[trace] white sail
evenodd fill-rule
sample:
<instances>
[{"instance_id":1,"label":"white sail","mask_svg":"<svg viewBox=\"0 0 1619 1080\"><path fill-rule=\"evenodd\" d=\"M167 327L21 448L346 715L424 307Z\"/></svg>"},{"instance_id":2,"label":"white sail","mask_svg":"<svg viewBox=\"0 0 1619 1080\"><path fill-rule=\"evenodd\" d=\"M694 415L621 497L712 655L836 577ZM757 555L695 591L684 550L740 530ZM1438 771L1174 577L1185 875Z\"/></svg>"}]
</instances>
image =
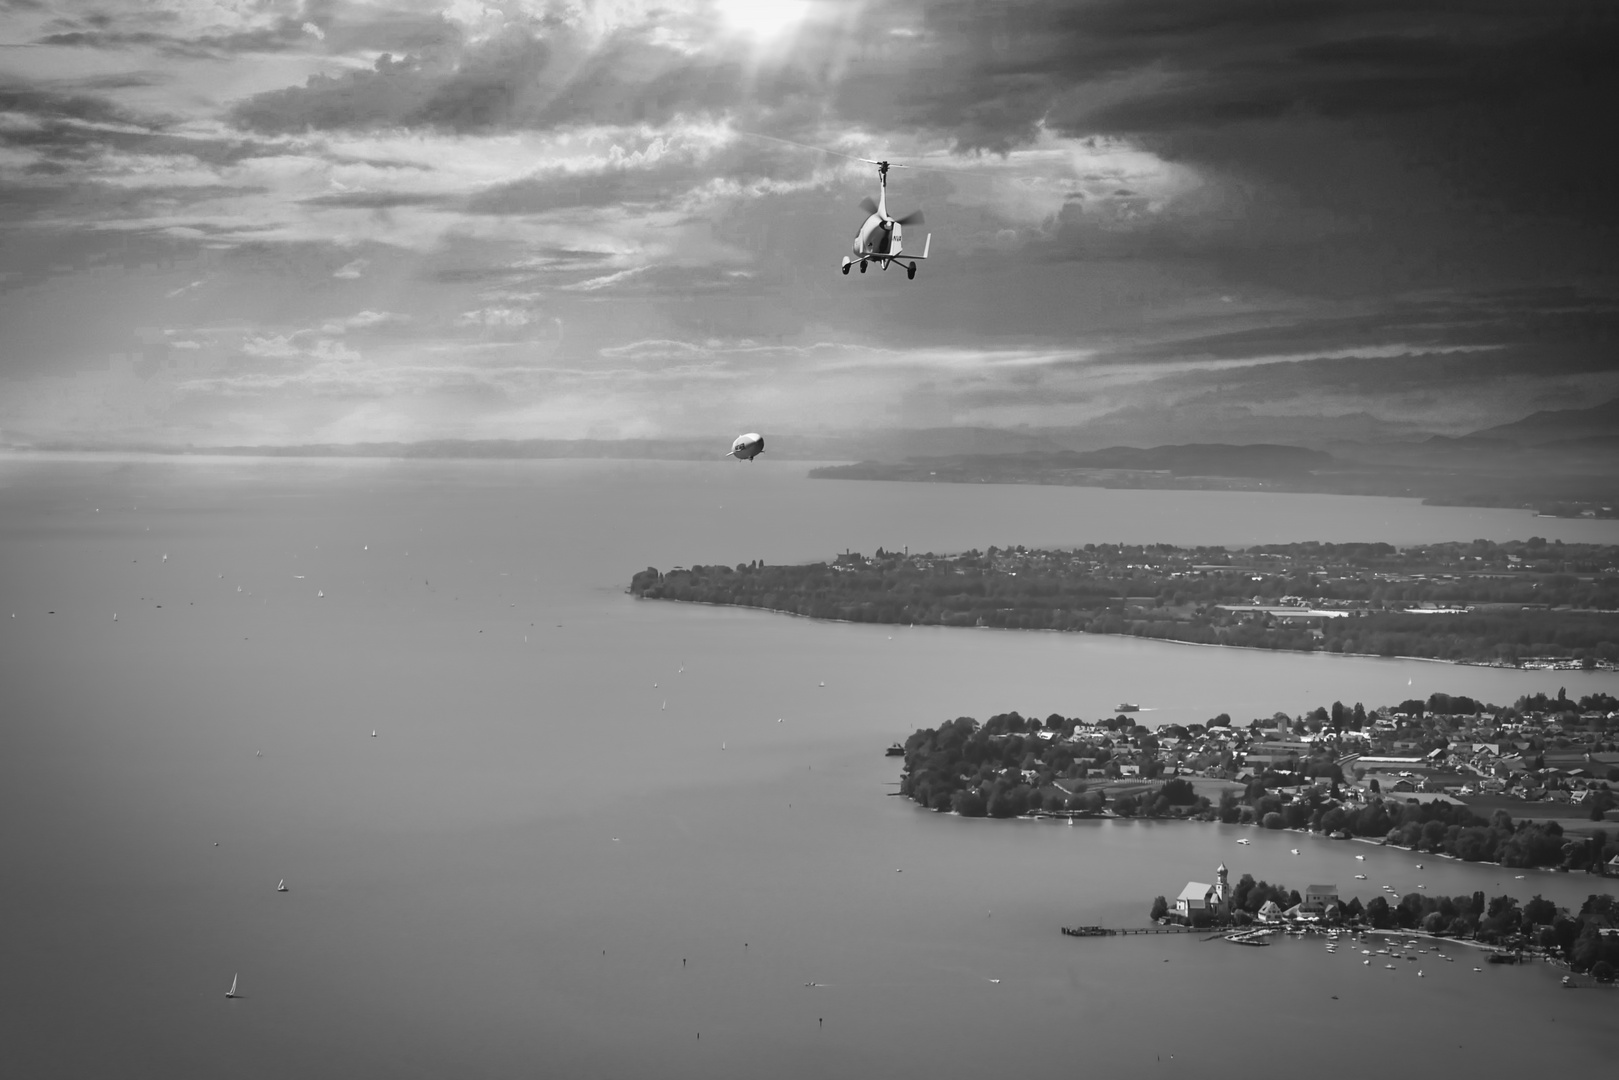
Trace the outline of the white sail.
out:
<instances>
[{"instance_id":1,"label":"white sail","mask_svg":"<svg viewBox=\"0 0 1619 1080\"><path fill-rule=\"evenodd\" d=\"M232 998L236 997L237 986L238 978L238 974L233 974L233 980L230 988L225 995L228 998Z\"/></svg>"}]
</instances>

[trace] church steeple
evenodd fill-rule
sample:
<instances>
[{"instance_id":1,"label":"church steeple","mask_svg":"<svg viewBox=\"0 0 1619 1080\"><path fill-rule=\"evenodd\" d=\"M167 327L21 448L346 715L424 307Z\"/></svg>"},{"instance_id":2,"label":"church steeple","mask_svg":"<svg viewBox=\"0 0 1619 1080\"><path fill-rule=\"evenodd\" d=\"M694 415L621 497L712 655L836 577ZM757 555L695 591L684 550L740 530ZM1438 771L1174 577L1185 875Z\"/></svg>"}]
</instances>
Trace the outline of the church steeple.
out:
<instances>
[{"instance_id":1,"label":"church steeple","mask_svg":"<svg viewBox=\"0 0 1619 1080\"><path fill-rule=\"evenodd\" d=\"M1216 891L1218 902L1222 905L1226 904L1229 899L1228 872L1227 868L1222 862L1217 868L1217 878Z\"/></svg>"}]
</instances>

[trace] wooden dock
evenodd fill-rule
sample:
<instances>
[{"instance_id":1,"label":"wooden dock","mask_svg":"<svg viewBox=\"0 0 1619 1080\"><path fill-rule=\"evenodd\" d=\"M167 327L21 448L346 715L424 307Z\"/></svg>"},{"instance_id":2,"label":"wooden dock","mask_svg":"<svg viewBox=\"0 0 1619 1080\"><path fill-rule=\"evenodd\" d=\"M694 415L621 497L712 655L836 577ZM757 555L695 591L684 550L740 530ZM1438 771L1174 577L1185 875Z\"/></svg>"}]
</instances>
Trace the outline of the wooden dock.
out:
<instances>
[{"instance_id":1,"label":"wooden dock","mask_svg":"<svg viewBox=\"0 0 1619 1080\"><path fill-rule=\"evenodd\" d=\"M1197 933L1200 929L1187 926L1170 925L1141 928L1107 928L1096 926L1062 927L1062 933L1067 936L1084 937L1177 934Z\"/></svg>"}]
</instances>

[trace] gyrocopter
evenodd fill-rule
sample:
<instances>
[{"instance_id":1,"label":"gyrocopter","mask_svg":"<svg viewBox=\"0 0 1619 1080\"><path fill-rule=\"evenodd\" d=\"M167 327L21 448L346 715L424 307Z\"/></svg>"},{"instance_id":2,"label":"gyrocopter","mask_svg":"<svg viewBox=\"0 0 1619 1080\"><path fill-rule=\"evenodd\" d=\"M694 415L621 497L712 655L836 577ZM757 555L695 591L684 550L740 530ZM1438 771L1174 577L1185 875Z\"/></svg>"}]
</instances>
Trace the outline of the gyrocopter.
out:
<instances>
[{"instance_id":1,"label":"gyrocopter","mask_svg":"<svg viewBox=\"0 0 1619 1080\"><path fill-rule=\"evenodd\" d=\"M859 204L869 213L855 237L852 255L843 256L841 270L846 276L852 266L858 265L861 273L865 273L869 264L875 262L885 271L895 261L906 268L907 280L914 279L918 261L927 259L932 235L927 235L921 255L903 255L902 228L906 225L921 225L925 223L924 215L918 210L899 218L890 217L886 205L886 178L891 167L907 167L886 162L858 159L877 166L879 179L879 198L874 202L868 197Z\"/></svg>"},{"instance_id":2,"label":"gyrocopter","mask_svg":"<svg viewBox=\"0 0 1619 1080\"><path fill-rule=\"evenodd\" d=\"M764 451L764 440L761 434L755 433L747 433L737 437L734 441L731 449L726 456L749 462Z\"/></svg>"}]
</instances>

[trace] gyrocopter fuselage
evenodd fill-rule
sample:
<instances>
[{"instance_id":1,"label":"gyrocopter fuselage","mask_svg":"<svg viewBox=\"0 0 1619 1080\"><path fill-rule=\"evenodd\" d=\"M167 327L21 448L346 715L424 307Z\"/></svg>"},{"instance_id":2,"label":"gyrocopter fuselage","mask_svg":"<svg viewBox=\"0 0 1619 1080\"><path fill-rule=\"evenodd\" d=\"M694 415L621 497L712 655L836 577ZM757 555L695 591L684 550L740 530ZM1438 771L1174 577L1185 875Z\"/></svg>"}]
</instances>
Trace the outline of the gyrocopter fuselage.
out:
<instances>
[{"instance_id":1,"label":"gyrocopter fuselage","mask_svg":"<svg viewBox=\"0 0 1619 1080\"><path fill-rule=\"evenodd\" d=\"M869 263L875 263L885 270L895 261L905 267L908 279L914 279L918 261L927 259L931 241L931 233L926 237L922 254L903 254L902 231L904 225L923 225L925 220L920 210L899 218L889 217L886 206L886 180L891 164L885 161L870 161L878 167L879 183L879 196L876 202L867 197L859 204L869 213L855 238L852 255L843 257L841 271L846 276L853 265L858 265L861 272L865 273Z\"/></svg>"}]
</instances>

